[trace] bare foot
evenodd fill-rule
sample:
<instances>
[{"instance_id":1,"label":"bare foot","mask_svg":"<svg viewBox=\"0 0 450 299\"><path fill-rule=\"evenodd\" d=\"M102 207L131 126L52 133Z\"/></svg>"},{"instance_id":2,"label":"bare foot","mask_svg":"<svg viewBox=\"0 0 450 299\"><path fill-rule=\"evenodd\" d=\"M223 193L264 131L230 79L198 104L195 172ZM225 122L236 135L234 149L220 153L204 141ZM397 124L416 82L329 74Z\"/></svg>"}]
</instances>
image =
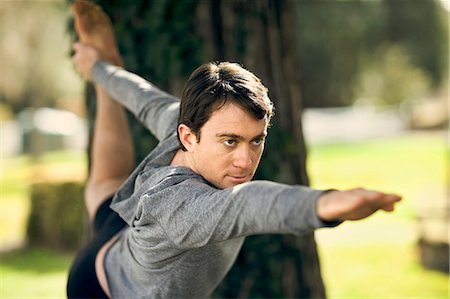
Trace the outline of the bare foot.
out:
<instances>
[{"instance_id":1,"label":"bare foot","mask_svg":"<svg viewBox=\"0 0 450 299\"><path fill-rule=\"evenodd\" d=\"M72 9L75 19L75 28L81 42L94 47L99 51L101 58L110 62L116 65L122 66L123 64L120 54L118 50L113 29L109 18L105 12L97 5L87 0L75 0L72 5Z\"/></svg>"}]
</instances>

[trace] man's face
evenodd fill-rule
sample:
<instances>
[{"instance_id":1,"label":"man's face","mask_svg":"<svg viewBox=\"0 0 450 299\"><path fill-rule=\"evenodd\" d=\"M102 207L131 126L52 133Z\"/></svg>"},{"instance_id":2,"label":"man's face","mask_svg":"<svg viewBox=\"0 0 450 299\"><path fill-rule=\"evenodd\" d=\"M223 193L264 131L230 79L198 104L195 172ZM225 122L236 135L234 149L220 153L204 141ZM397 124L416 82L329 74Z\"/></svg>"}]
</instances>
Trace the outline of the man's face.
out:
<instances>
[{"instance_id":1,"label":"man's face","mask_svg":"<svg viewBox=\"0 0 450 299\"><path fill-rule=\"evenodd\" d=\"M192 143L192 150L190 150L190 167L215 186L222 189L235 186L242 183L250 181L253 177L259 164L264 147L264 141L267 134L267 130L268 124L266 118L259 120L241 108L239 105L232 102L228 102L213 113L207 122L201 127L200 141Z\"/></svg>"}]
</instances>

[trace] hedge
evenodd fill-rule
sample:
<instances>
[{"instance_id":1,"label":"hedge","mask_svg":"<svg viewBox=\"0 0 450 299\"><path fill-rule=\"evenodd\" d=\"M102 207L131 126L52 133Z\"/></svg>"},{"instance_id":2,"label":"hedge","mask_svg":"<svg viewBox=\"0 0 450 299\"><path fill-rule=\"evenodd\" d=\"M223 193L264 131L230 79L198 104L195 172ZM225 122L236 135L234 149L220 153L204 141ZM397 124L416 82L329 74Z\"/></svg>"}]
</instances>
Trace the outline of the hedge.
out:
<instances>
[{"instance_id":1,"label":"hedge","mask_svg":"<svg viewBox=\"0 0 450 299\"><path fill-rule=\"evenodd\" d=\"M36 246L56 249L71 250L79 248L84 242L89 232L86 228L87 226L87 215L85 211L83 195L83 185L80 183L68 182L66 183L40 183L32 185L31 192L31 210L27 225L27 244L31 246Z\"/></svg>"}]
</instances>

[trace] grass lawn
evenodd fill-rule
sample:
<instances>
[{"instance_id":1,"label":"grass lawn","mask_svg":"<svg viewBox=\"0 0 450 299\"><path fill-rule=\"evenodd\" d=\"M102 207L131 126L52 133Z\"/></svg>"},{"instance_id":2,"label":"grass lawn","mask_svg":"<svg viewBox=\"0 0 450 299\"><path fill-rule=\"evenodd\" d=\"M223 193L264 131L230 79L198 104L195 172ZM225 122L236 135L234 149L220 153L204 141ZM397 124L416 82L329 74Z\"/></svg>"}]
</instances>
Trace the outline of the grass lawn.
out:
<instances>
[{"instance_id":1,"label":"grass lawn","mask_svg":"<svg viewBox=\"0 0 450 299\"><path fill-rule=\"evenodd\" d=\"M0 267L0 298L66 298L66 293L65 289L67 278L67 269L69 268L73 255L48 250L36 249L22 249L4 253L0 255L1 262Z\"/></svg>"},{"instance_id":2,"label":"grass lawn","mask_svg":"<svg viewBox=\"0 0 450 299\"><path fill-rule=\"evenodd\" d=\"M320 246L320 253L323 277L327 288L327 294L330 299L335 298L414 298L448 299L448 275L438 272L425 270L418 261L416 249L414 243L393 244L375 244L324 246Z\"/></svg>"},{"instance_id":3,"label":"grass lawn","mask_svg":"<svg viewBox=\"0 0 450 299\"><path fill-rule=\"evenodd\" d=\"M423 269L420 264L415 243L418 235L415 219L419 212L446 204L448 183L448 153L446 137L441 135L414 135L386 140L375 140L351 144L330 144L314 145L309 148L308 169L314 188L348 188L362 185L371 188L398 193L405 197L394 214L380 213L364 221L343 224L339 228L318 230L317 235L323 275L329 298L448 298L448 275ZM54 181L83 180L86 171L85 154L77 152L59 152L46 155L38 162L31 163L27 156L2 160L2 178L0 208L0 249L23 242L29 204L28 193L31 182L46 180ZM0 254L0 298L64 298L67 273L72 254L36 249L19 249Z\"/></svg>"},{"instance_id":4,"label":"grass lawn","mask_svg":"<svg viewBox=\"0 0 450 299\"><path fill-rule=\"evenodd\" d=\"M309 150L308 168L313 187L345 189L360 186L401 194L403 199L392 214L380 212L365 220L356 222L347 222L334 229L324 229L316 232L323 274L329 298L449 298L449 275L424 269L420 264L420 257L416 243L419 235L416 217L444 209L448 203L449 174L448 172L449 158L446 136L432 135L412 135L393 139L376 140L351 144L328 144L312 146Z\"/></svg>"}]
</instances>

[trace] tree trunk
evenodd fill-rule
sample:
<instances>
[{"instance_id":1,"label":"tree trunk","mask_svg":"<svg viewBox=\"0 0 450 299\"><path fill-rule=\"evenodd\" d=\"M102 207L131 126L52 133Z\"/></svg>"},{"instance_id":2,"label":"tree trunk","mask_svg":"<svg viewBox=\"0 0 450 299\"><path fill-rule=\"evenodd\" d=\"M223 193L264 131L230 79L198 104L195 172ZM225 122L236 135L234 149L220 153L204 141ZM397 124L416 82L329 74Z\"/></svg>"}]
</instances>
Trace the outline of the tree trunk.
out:
<instances>
[{"instance_id":1,"label":"tree trunk","mask_svg":"<svg viewBox=\"0 0 450 299\"><path fill-rule=\"evenodd\" d=\"M302 104L300 83L300 68L297 55L294 31L295 5L294 1L268 1L263 0L246 2L236 1L204 1L199 4L197 22L206 43L205 47L209 55L209 60L226 60L239 62L259 76L270 90L270 96L276 106L276 111L263 160L257 175L257 179L269 179L290 184L309 185L305 164L306 158L306 149L304 141L301 118L302 114ZM326 297L313 233L302 237L268 235L247 238L235 265L214 294L218 297L283 297L322 298Z\"/></svg>"}]
</instances>

